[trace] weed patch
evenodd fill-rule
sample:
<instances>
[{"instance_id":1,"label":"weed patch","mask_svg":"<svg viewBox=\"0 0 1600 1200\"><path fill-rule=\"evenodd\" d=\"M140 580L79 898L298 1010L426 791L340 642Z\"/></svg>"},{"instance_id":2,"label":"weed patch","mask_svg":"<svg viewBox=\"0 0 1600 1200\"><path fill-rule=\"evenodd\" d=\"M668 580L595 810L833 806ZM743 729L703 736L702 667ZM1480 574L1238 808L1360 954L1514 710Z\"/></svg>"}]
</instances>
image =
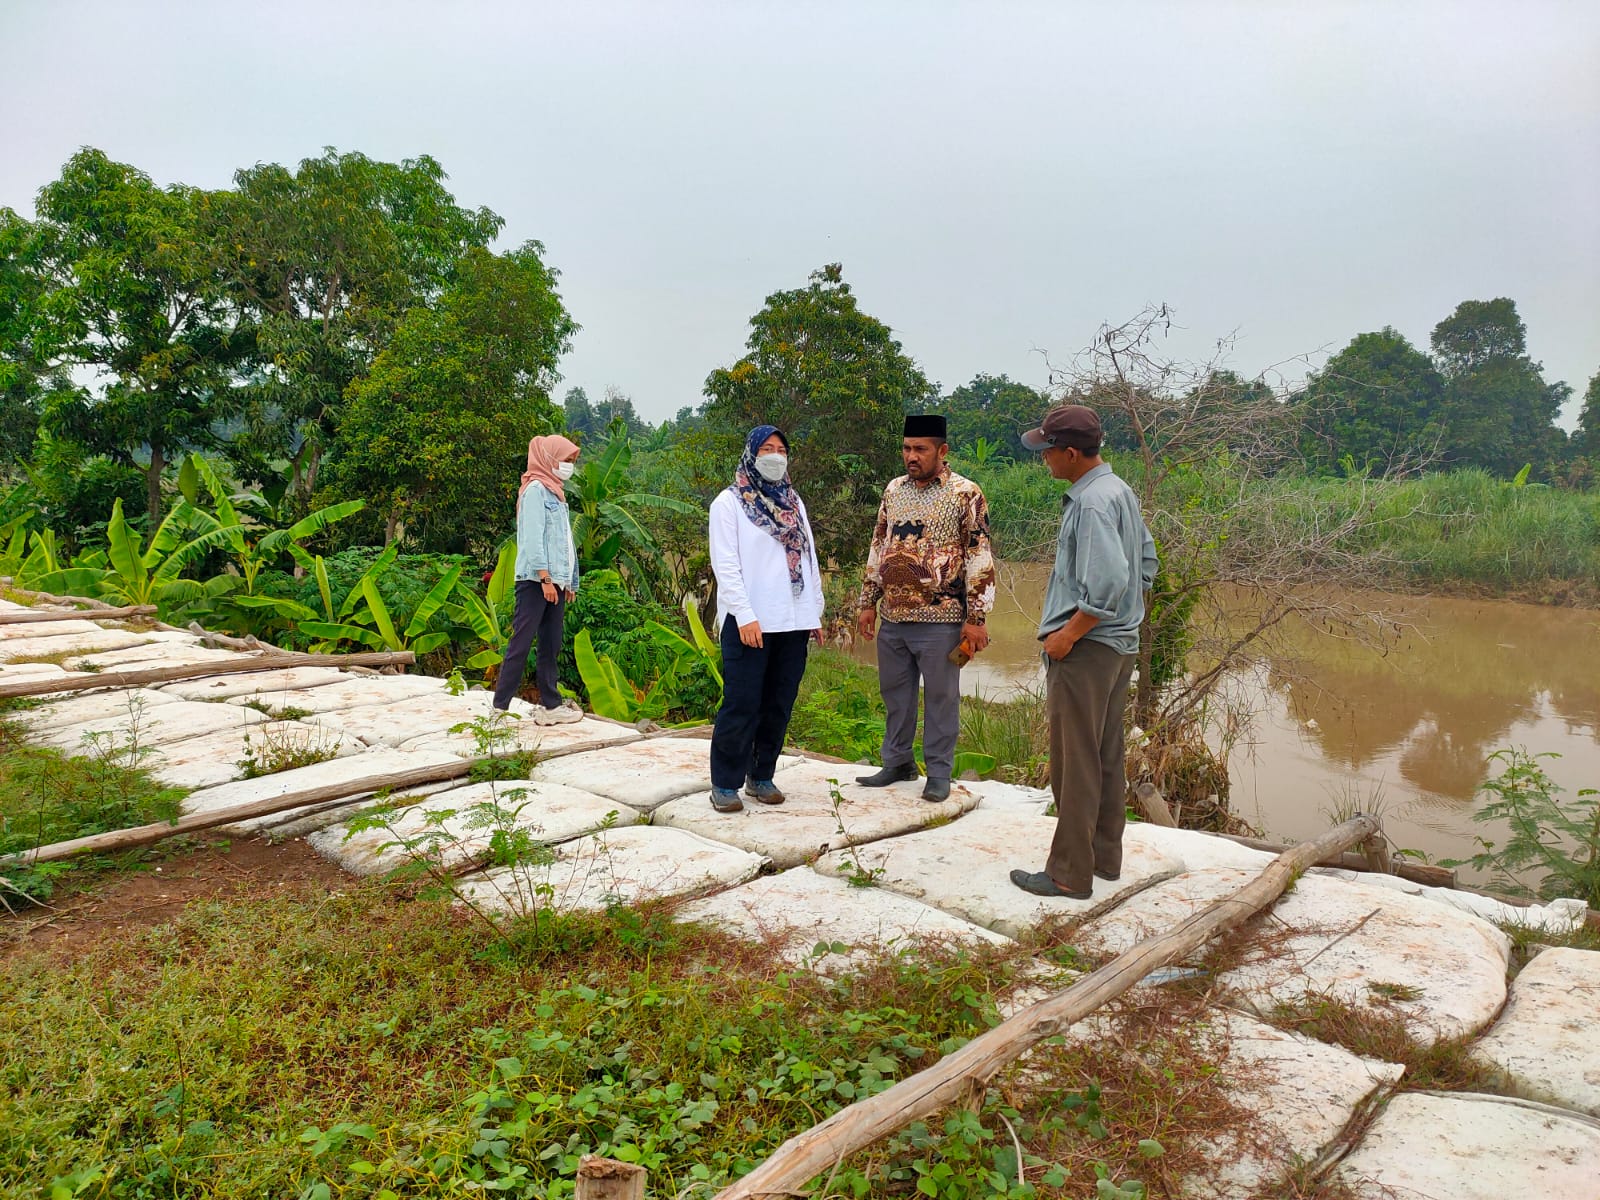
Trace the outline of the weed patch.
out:
<instances>
[{"instance_id":1,"label":"weed patch","mask_svg":"<svg viewBox=\"0 0 1600 1200\"><path fill-rule=\"evenodd\" d=\"M1270 1017L1271 1023L1283 1029L1303 1033L1320 1041L1338 1045L1357 1055L1405 1065L1405 1074L1397 1085L1398 1090L1493 1091L1492 1072L1469 1056L1473 1035L1439 1040L1425 1046L1415 1036L1405 1015L1386 1006L1411 997L1387 995L1368 989L1377 1004L1359 1007L1329 994L1307 997L1292 1005L1280 1005Z\"/></svg>"},{"instance_id":2,"label":"weed patch","mask_svg":"<svg viewBox=\"0 0 1600 1200\"><path fill-rule=\"evenodd\" d=\"M278 723L255 729L245 728L243 757L236 763L245 778L255 778L331 760L336 757L340 740L337 734L316 726L297 726L287 723Z\"/></svg>"}]
</instances>

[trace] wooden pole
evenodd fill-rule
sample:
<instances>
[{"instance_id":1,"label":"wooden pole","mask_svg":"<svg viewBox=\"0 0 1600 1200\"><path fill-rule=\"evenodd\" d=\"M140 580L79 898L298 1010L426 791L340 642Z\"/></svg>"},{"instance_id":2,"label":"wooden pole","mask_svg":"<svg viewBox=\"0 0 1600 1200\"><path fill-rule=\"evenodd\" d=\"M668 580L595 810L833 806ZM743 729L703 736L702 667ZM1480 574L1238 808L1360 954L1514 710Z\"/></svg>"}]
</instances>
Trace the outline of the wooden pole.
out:
<instances>
[{"instance_id":1,"label":"wooden pole","mask_svg":"<svg viewBox=\"0 0 1600 1200\"><path fill-rule=\"evenodd\" d=\"M278 652L229 661L129 670L54 676L0 684L0 699L21 698L106 688L129 687L221 675L266 671L299 666L322 666L333 667L411 665L416 659L411 651L385 651L348 654L317 654ZM93 659L93 652L84 652L82 658Z\"/></svg>"},{"instance_id":2,"label":"wooden pole","mask_svg":"<svg viewBox=\"0 0 1600 1200\"><path fill-rule=\"evenodd\" d=\"M1398 877L1429 886L1459 888L1454 871L1447 868L1402 860L1394 862L1391 857L1389 869L1381 870L1373 865L1373 857L1368 853L1345 852L1329 856L1313 865L1339 868L1364 872L1393 873ZM1268 840L1225 833L1213 834L1239 844L1274 854L1284 853L1289 847Z\"/></svg>"},{"instance_id":3,"label":"wooden pole","mask_svg":"<svg viewBox=\"0 0 1600 1200\"><path fill-rule=\"evenodd\" d=\"M1156 825L1176 828L1178 824L1160 791L1154 784L1147 781L1139 784L1134 790L1135 804L1146 821Z\"/></svg>"},{"instance_id":4,"label":"wooden pole","mask_svg":"<svg viewBox=\"0 0 1600 1200\"><path fill-rule=\"evenodd\" d=\"M251 802L208 813L183 818L173 823L156 823L49 844L0 858L0 867L62 860L88 853L112 852L150 844L172 837L299 808L324 805L384 789L394 790L462 777L469 774L476 760L462 759L454 762L414 768L384 776L305 789L275 798ZM539 762L650 740L683 737L683 731L671 730L655 734L617 738L559 748L539 754Z\"/></svg>"},{"instance_id":5,"label":"wooden pole","mask_svg":"<svg viewBox=\"0 0 1600 1200\"><path fill-rule=\"evenodd\" d=\"M647 1175L645 1167L594 1155L584 1155L580 1162L575 1181L575 1200L643 1200Z\"/></svg>"},{"instance_id":6,"label":"wooden pole","mask_svg":"<svg viewBox=\"0 0 1600 1200\"><path fill-rule=\"evenodd\" d=\"M1132 988L1149 973L1188 954L1215 935L1235 927L1276 900L1291 881L1308 866L1374 836L1381 828L1377 818L1360 814L1310 842L1300 844L1272 861L1255 880L1162 934L1139 943L1089 975L1005 1021L931 1067L866 1100L855 1103L779 1147L762 1165L718 1194L715 1200L748 1200L754 1196L790 1196L845 1157L984 1088L995 1074L1030 1048L1056 1034Z\"/></svg>"},{"instance_id":7,"label":"wooden pole","mask_svg":"<svg viewBox=\"0 0 1600 1200\"><path fill-rule=\"evenodd\" d=\"M24 624L78 620L101 620L127 618L154 615L159 610L153 605L136 605L107 609L64 611L33 610L18 612L0 611L0 625Z\"/></svg>"}]
</instances>

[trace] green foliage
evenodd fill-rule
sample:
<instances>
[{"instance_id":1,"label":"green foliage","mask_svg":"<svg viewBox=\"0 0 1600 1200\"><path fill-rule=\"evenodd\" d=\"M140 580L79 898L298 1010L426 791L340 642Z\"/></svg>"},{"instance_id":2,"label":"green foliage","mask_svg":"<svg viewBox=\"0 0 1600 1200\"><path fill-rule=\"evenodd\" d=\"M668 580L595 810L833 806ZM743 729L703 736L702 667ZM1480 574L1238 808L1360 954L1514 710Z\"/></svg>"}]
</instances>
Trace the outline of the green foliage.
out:
<instances>
[{"instance_id":1,"label":"green foliage","mask_svg":"<svg viewBox=\"0 0 1600 1200\"><path fill-rule=\"evenodd\" d=\"M528 921L509 922L513 949L481 925L462 922L446 903L403 902L367 886L305 903L298 896L192 906L174 922L61 960L13 955L3 967L11 1003L0 1008L0 1077L8 1082L8 1119L0 1128L0 1188L87 1187L110 1200L199 1188L221 1200L250 1196L510 1194L570 1198L580 1157L592 1152L643 1164L660 1195L716 1187L746 1173L794 1131L884 1089L983 1031L997 1019L989 991L1011 977L1008 964L931 947L828 982L807 972L735 969L752 951L735 940L630 909L546 920L537 941L515 940ZM1032 1182L1054 1167L1027 1150L1041 1129L1061 1124L1046 1101L1035 1116L989 1100L979 1110L915 1125L887 1141L878 1156L846 1164L835 1180L846 1195L917 1190L955 1200L998 1194L1016 1197L1019 1166ZM1019 1165L1002 1115L1023 1139L1026 1157ZM347 1065L308 1072L305 1062Z\"/></svg>"},{"instance_id":2,"label":"green foliage","mask_svg":"<svg viewBox=\"0 0 1600 1200\"><path fill-rule=\"evenodd\" d=\"M876 509L884 482L903 472L899 452L903 415L934 402L934 389L885 324L861 311L838 263L813 272L806 288L772 293L752 320L746 355L729 368L712 371L705 384L706 458L723 463L729 480L749 429L766 422L783 429L791 441L791 475L806 504L822 560L853 561L861 557L871 532L861 516Z\"/></svg>"},{"instance_id":3,"label":"green foliage","mask_svg":"<svg viewBox=\"0 0 1600 1200\"><path fill-rule=\"evenodd\" d=\"M659 548L644 521L646 511L664 511L703 518L703 511L683 500L633 491L628 470L633 453L620 418L609 426L609 438L596 456L581 456L576 470L564 488L572 516L573 532L581 576L593 571L625 571L636 592L655 592L662 575L659 563Z\"/></svg>"},{"instance_id":4,"label":"green foliage","mask_svg":"<svg viewBox=\"0 0 1600 1200\"><path fill-rule=\"evenodd\" d=\"M400 536L428 550L483 553L503 538L531 436L559 429L560 419L549 398L557 361L577 329L555 291L555 273L542 262L542 247L532 242L500 256L474 246L457 263L455 278L436 303L411 309L367 375L351 384L339 426L340 450L328 466L334 494L369 496L386 521L387 539Z\"/></svg>"},{"instance_id":5,"label":"green foliage","mask_svg":"<svg viewBox=\"0 0 1600 1200\"><path fill-rule=\"evenodd\" d=\"M1310 379L1298 400L1306 420L1302 449L1310 463L1325 468L1347 457L1359 469L1374 463L1380 471L1390 464L1425 461L1435 450L1444 432L1440 423L1445 382L1430 360L1391 327L1357 336Z\"/></svg>"},{"instance_id":6,"label":"green foliage","mask_svg":"<svg viewBox=\"0 0 1600 1200\"><path fill-rule=\"evenodd\" d=\"M3 237L20 270L3 277L8 286L36 289L36 302L28 306L29 372L98 372L105 381L90 388L57 387L44 407L43 422L52 431L89 451L130 461L135 454L147 453L145 511L153 521L160 518L162 473L176 451L212 444L218 424L234 411L233 374L249 341L238 336L224 285L223 254L225 245L218 194L180 185L160 189L144 173L85 147L66 163L59 178L40 190L36 220L30 227L8 212Z\"/></svg>"},{"instance_id":7,"label":"green foliage","mask_svg":"<svg viewBox=\"0 0 1600 1200\"><path fill-rule=\"evenodd\" d=\"M184 791L159 785L140 768L139 713L132 712L127 732L118 738L96 740L73 756L28 744L18 726L0 716L0 857L73 838L176 818ZM0 866L0 903L13 903L19 895L46 900L62 886L139 858L138 853L110 858L95 855L63 863Z\"/></svg>"},{"instance_id":8,"label":"green foliage","mask_svg":"<svg viewBox=\"0 0 1600 1200\"><path fill-rule=\"evenodd\" d=\"M1494 885L1509 894L1542 898L1575 897L1591 908L1600 908L1600 789L1582 788L1574 798L1561 800L1562 789L1542 770L1540 759L1560 757L1552 753L1534 754L1515 748L1496 752L1489 758L1501 769L1479 789L1491 799L1472 814L1478 822L1506 822L1509 834L1503 846L1481 836L1475 839L1481 850L1466 860L1445 860L1445 866L1469 865L1476 870L1493 872Z\"/></svg>"},{"instance_id":9,"label":"green foliage","mask_svg":"<svg viewBox=\"0 0 1600 1200\"><path fill-rule=\"evenodd\" d=\"M1021 434L1037 425L1050 404L1049 398L1034 388L1011 380L1006 376L979 374L969 383L955 389L932 406L931 410L946 414L952 454L966 463L987 465L1007 457L1028 460L1035 456L1021 444Z\"/></svg>"},{"instance_id":10,"label":"green foliage","mask_svg":"<svg viewBox=\"0 0 1600 1200\"><path fill-rule=\"evenodd\" d=\"M273 162L237 171L234 192L222 194L227 246L225 268L230 292L252 344L251 370L240 392L245 422L229 448L240 469L260 480L274 460L291 458L287 491L299 503L315 488L321 459L337 446L347 388L365 374L409 309L434 301L455 277L457 261L470 249L487 247L502 228L503 220L487 209L464 210L445 187L441 164L427 156L391 163L329 149L320 157L303 160L294 171Z\"/></svg>"},{"instance_id":11,"label":"green foliage","mask_svg":"<svg viewBox=\"0 0 1600 1200\"><path fill-rule=\"evenodd\" d=\"M884 733L884 712L875 669L856 661L838 650L824 648L811 651L791 719L787 741L800 748L853 761L872 758L880 750Z\"/></svg>"},{"instance_id":12,"label":"green foliage","mask_svg":"<svg viewBox=\"0 0 1600 1200\"><path fill-rule=\"evenodd\" d=\"M463 581L456 591L457 602L447 608L449 615L467 628L483 647L466 658L464 664L468 669L481 670L502 662L510 634L515 602L514 584L516 545L513 539L501 545L495 567L481 596Z\"/></svg>"}]
</instances>

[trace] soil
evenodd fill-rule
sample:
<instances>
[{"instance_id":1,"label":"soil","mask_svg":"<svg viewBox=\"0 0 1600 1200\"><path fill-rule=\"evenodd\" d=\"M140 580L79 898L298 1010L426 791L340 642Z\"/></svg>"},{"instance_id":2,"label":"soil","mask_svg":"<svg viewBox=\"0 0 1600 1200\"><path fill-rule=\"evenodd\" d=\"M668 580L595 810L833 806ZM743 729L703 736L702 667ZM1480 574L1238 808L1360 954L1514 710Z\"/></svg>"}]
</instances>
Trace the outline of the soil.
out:
<instances>
[{"instance_id":1,"label":"soil","mask_svg":"<svg viewBox=\"0 0 1600 1200\"><path fill-rule=\"evenodd\" d=\"M174 919L191 901L219 899L261 898L288 888L315 896L350 887L354 880L337 866L316 854L301 838L275 843L259 837L215 842L158 861L140 870L106 877L91 888L54 904L52 909L30 908L9 916L0 911L0 958L27 948L71 953L128 931L158 925Z\"/></svg>"}]
</instances>

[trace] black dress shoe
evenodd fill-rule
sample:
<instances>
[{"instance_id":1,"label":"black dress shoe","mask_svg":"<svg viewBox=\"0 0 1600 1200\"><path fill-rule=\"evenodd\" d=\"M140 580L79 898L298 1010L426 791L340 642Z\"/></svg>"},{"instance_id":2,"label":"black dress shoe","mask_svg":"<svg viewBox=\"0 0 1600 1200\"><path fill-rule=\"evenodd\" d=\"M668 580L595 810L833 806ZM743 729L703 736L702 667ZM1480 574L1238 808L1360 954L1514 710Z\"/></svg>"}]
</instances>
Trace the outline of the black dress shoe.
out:
<instances>
[{"instance_id":1,"label":"black dress shoe","mask_svg":"<svg viewBox=\"0 0 1600 1200\"><path fill-rule=\"evenodd\" d=\"M856 783L869 787L883 787L898 782L915 780L918 776L915 763L905 763L893 766L885 766L872 775L856 777Z\"/></svg>"},{"instance_id":2,"label":"black dress shoe","mask_svg":"<svg viewBox=\"0 0 1600 1200\"><path fill-rule=\"evenodd\" d=\"M1106 881L1113 882L1120 880L1120 872L1114 874L1095 869L1093 873L1096 877Z\"/></svg>"},{"instance_id":3,"label":"black dress shoe","mask_svg":"<svg viewBox=\"0 0 1600 1200\"><path fill-rule=\"evenodd\" d=\"M1026 892L1040 896L1086 900L1091 898L1093 891L1073 892L1061 887L1045 871L1031 872L1020 869L1014 869L1008 874L1012 883Z\"/></svg>"},{"instance_id":4,"label":"black dress shoe","mask_svg":"<svg viewBox=\"0 0 1600 1200\"><path fill-rule=\"evenodd\" d=\"M943 801L949 799L951 788L950 780L944 779L937 779L930 777L926 782L922 795L923 800L935 802Z\"/></svg>"}]
</instances>

